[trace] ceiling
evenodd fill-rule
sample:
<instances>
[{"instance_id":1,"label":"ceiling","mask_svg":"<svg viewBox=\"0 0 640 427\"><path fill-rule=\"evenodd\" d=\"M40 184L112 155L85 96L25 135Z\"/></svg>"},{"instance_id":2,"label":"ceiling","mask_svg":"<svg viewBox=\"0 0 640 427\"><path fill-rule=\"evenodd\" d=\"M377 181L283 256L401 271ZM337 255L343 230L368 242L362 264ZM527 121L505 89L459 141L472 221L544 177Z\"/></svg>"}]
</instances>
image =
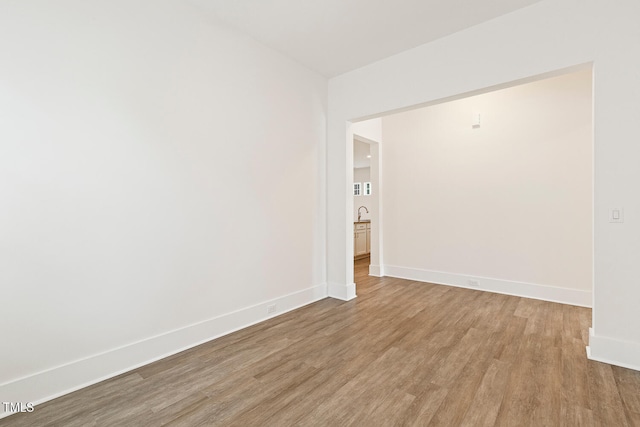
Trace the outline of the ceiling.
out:
<instances>
[{"instance_id":1,"label":"ceiling","mask_svg":"<svg viewBox=\"0 0 640 427\"><path fill-rule=\"evenodd\" d=\"M333 77L390 56L535 3L541 0L320 0L188 0L193 4L200 6L211 14L217 21L250 35L258 41L278 51L327 77Z\"/></svg>"},{"instance_id":2,"label":"ceiling","mask_svg":"<svg viewBox=\"0 0 640 427\"><path fill-rule=\"evenodd\" d=\"M363 142L354 139L354 156L353 158L354 168L359 168L370 167L370 157L368 157L370 154L370 144Z\"/></svg>"}]
</instances>

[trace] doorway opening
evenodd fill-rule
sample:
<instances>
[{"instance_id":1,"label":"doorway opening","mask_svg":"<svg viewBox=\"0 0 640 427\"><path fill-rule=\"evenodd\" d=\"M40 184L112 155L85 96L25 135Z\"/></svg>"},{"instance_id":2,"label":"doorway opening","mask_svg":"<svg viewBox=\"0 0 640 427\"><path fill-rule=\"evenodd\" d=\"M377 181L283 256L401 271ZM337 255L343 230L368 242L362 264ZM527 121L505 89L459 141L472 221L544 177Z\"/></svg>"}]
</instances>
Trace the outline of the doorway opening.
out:
<instances>
[{"instance_id":1,"label":"doorway opening","mask_svg":"<svg viewBox=\"0 0 640 427\"><path fill-rule=\"evenodd\" d=\"M352 128L353 137L353 241L354 281L356 288L364 286L369 275L379 276L380 254L381 209L379 205L381 192L380 181L379 153L380 135L380 118L355 124Z\"/></svg>"},{"instance_id":2,"label":"doorway opening","mask_svg":"<svg viewBox=\"0 0 640 427\"><path fill-rule=\"evenodd\" d=\"M591 307L593 278L593 151L592 70L590 65L520 84L381 116L378 163L385 176L379 175L376 219L371 221L372 244L370 274L477 289ZM354 199L347 211L355 211L360 205ZM355 135L358 123L351 124ZM379 254L374 262L374 249Z\"/></svg>"},{"instance_id":3,"label":"doorway opening","mask_svg":"<svg viewBox=\"0 0 640 427\"><path fill-rule=\"evenodd\" d=\"M353 220L354 242L354 282L356 285L356 290L366 282L371 258L371 216L375 208L372 195L373 191L371 176L371 143L354 133L353 144L353 185L354 211Z\"/></svg>"}]
</instances>

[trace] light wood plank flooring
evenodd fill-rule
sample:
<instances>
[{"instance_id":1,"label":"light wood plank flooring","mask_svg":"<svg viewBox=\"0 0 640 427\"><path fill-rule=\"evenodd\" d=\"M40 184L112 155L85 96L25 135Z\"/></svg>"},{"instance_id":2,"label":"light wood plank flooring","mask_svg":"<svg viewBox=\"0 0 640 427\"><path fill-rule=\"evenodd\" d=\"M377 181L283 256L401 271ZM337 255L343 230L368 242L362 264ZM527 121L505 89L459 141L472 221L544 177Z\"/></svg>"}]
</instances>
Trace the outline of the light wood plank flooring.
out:
<instances>
[{"instance_id":1,"label":"light wood plank flooring","mask_svg":"<svg viewBox=\"0 0 640 427\"><path fill-rule=\"evenodd\" d=\"M585 350L591 313L589 309L477 291L390 278L367 277L367 259L356 262L357 299L347 302L327 299L41 405L32 414L18 414L0 421L0 426L189 426L212 425L247 426L551 426L640 426L640 372L586 360Z\"/></svg>"}]
</instances>

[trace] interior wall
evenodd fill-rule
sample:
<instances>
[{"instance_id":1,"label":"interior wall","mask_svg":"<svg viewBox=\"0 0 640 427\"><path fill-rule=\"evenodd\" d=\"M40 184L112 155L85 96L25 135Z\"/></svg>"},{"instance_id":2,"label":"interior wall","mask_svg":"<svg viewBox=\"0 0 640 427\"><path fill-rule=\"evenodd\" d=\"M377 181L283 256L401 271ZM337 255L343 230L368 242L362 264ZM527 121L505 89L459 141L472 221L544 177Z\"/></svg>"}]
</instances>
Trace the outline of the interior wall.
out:
<instances>
[{"instance_id":1,"label":"interior wall","mask_svg":"<svg viewBox=\"0 0 640 427\"><path fill-rule=\"evenodd\" d=\"M6 1L0 2L0 212L0 278L3 300L0 323L6 326L0 358L0 396L2 401L35 401L210 338L267 317L266 301L279 302L275 313L326 295L325 275L326 79L244 36L216 25L200 10L180 1ZM19 386L22 379L55 371L127 348L135 343L131 352L76 372ZM144 341L160 337L169 337L155 348Z\"/></svg>"},{"instance_id":2,"label":"interior wall","mask_svg":"<svg viewBox=\"0 0 640 427\"><path fill-rule=\"evenodd\" d=\"M356 123L351 124L350 130L354 134L367 140L374 142L380 142L382 137L382 118L372 118L374 119L363 120Z\"/></svg>"},{"instance_id":3,"label":"interior wall","mask_svg":"<svg viewBox=\"0 0 640 427\"><path fill-rule=\"evenodd\" d=\"M592 273L592 211L593 201L592 86L591 69L384 117L382 121L383 138L382 159L385 171L383 204L385 208L385 271L410 275L410 269L456 275L463 286L466 276L473 276L482 289L488 284L487 279L505 281L509 293L519 294L519 282L584 291L584 303L591 305ZM472 115L480 113L480 127L472 127Z\"/></svg>"},{"instance_id":4,"label":"interior wall","mask_svg":"<svg viewBox=\"0 0 640 427\"><path fill-rule=\"evenodd\" d=\"M544 0L525 8L334 78L329 81L328 136L328 229L328 280L336 293L349 287L353 277L353 267L347 252L350 236L347 227L351 220L352 196L347 192L352 159L345 147L351 144L348 133L351 121L468 95L556 74L582 64L592 63L594 68L594 254L593 324L588 351L591 358L640 369L640 319L637 315L637 302L640 298L640 288L635 286L640 252L640 199L638 195L640 145L636 144L637 119L640 115L640 81L636 78L640 68L640 57L634 54L640 30L635 18L640 14L640 4L633 0L608 3L591 0ZM615 207L624 209L624 223L609 223L608 211Z\"/></svg>"}]
</instances>

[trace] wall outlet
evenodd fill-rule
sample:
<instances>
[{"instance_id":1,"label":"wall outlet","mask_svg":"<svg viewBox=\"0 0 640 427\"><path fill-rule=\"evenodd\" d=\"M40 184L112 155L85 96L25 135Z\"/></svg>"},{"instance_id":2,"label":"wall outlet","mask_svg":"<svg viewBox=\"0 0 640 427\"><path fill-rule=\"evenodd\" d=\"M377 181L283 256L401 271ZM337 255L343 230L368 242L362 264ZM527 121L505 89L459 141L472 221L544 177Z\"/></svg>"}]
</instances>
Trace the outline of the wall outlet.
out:
<instances>
[{"instance_id":1,"label":"wall outlet","mask_svg":"<svg viewBox=\"0 0 640 427\"><path fill-rule=\"evenodd\" d=\"M267 313L270 314L275 313L277 308L276 304L272 304L267 307Z\"/></svg>"},{"instance_id":2,"label":"wall outlet","mask_svg":"<svg viewBox=\"0 0 640 427\"><path fill-rule=\"evenodd\" d=\"M468 280L468 286L473 287L479 287L479 281L475 280Z\"/></svg>"}]
</instances>

